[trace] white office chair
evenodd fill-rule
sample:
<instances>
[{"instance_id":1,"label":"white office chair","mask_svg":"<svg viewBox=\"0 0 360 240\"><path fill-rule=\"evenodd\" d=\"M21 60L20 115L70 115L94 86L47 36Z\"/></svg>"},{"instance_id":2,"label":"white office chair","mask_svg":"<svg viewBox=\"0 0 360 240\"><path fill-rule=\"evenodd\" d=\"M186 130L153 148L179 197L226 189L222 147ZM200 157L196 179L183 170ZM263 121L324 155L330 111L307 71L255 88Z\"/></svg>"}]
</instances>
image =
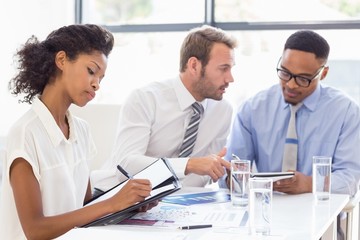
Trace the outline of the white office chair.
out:
<instances>
[{"instance_id":1,"label":"white office chair","mask_svg":"<svg viewBox=\"0 0 360 240\"><path fill-rule=\"evenodd\" d=\"M346 239L349 240L359 240L359 234L360 224L359 220L360 210L359 204L360 200L360 190L357 191L357 192L350 200L343 210L343 211L347 213L346 224Z\"/></svg>"},{"instance_id":2,"label":"white office chair","mask_svg":"<svg viewBox=\"0 0 360 240\"><path fill-rule=\"evenodd\" d=\"M97 150L97 154L94 162L90 166L90 170L99 169L106 160L110 157L113 145L115 140L118 122L119 113L120 111L121 105L117 104L89 104L83 107L79 107L73 104L70 108L70 111L75 115L85 120L89 123L91 131Z\"/></svg>"}]
</instances>

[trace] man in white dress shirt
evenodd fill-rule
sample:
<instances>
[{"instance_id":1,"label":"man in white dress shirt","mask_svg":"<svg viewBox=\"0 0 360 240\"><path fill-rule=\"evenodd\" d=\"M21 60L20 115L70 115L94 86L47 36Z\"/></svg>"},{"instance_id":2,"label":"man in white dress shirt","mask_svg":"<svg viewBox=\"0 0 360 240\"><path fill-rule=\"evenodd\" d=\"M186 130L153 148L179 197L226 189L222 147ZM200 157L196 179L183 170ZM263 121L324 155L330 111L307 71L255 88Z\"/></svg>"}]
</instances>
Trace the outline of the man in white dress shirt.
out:
<instances>
[{"instance_id":1,"label":"man in white dress shirt","mask_svg":"<svg viewBox=\"0 0 360 240\"><path fill-rule=\"evenodd\" d=\"M105 164L103 169L108 170L113 175L106 180L106 188L122 180L121 174L117 173L116 166L119 164L131 174L136 173L161 157L167 157L175 172L181 181L183 186L205 186L211 180L215 182L225 174L224 167L229 170L230 164L222 158L226 153L225 144L229 131L232 115L232 106L222 97L230 83L234 81L231 70L234 65L234 49L237 45L236 39L224 32L223 30L205 25L191 30L183 42L180 54L180 74L175 78L160 82L154 82L132 92L122 106L120 114L117 136L112 157ZM200 103L204 110L200 120L195 144L191 154L186 157L179 157L181 147L188 124L193 113L192 106L194 102ZM99 183L98 186L104 188L104 184Z\"/></svg>"}]
</instances>

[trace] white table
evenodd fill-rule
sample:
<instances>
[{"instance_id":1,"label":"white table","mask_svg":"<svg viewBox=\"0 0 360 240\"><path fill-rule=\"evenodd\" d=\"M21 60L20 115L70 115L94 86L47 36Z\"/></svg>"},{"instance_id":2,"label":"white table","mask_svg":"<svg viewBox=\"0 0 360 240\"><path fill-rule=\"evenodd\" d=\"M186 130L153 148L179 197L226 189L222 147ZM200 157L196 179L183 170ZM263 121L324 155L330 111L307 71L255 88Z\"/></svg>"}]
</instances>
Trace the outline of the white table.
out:
<instances>
[{"instance_id":1,"label":"white table","mask_svg":"<svg viewBox=\"0 0 360 240\"><path fill-rule=\"evenodd\" d=\"M311 193L306 194L292 195L274 194L273 199L273 211L272 228L271 233L275 236L262 239L272 239L276 240L280 239L303 240L319 240L329 227L334 226L334 234L336 234L336 218L349 201L348 195L332 194L330 200L317 205ZM121 238L125 239L129 238L141 240L142 239L154 239L155 236L157 240L166 239L185 239L189 240L194 239L209 239L210 236L219 237L223 239L230 239L236 236L241 236L241 240L252 239L258 239L247 235L247 231L243 229L236 233L231 233L217 229L212 228L192 230L160 229L161 228L113 225L113 226L96 227L72 230L59 239L97 239L101 236L105 239L117 239ZM234 210L229 207L229 203L216 203L226 205L225 209ZM208 207L214 207L211 203ZM191 188L191 193L195 190Z\"/></svg>"},{"instance_id":2,"label":"white table","mask_svg":"<svg viewBox=\"0 0 360 240\"><path fill-rule=\"evenodd\" d=\"M274 195L273 210L273 231L280 232L286 235L288 239L298 240L309 239L318 240L326 231L329 227L333 227L333 233L336 237L336 220L337 216L347 204L349 200L348 195L335 194L331 194L331 200L317 204L310 192L305 194L295 195Z\"/></svg>"}]
</instances>

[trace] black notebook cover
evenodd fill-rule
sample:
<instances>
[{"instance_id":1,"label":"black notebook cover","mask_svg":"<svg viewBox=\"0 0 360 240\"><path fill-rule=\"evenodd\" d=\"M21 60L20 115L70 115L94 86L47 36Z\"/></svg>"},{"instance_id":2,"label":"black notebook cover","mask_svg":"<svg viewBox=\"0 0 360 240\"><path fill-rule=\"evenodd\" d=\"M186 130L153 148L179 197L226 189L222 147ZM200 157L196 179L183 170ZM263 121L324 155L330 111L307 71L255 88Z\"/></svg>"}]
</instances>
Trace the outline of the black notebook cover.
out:
<instances>
[{"instance_id":1,"label":"black notebook cover","mask_svg":"<svg viewBox=\"0 0 360 240\"><path fill-rule=\"evenodd\" d=\"M153 192L155 189L156 194L149 197L145 200L137 203L127 208L117 212L107 215L89 223L81 227L100 226L120 223L121 221L130 217L137 213L137 209L142 206L152 202L160 199L174 192L178 191L182 187L175 173L169 163L165 158L160 158L138 173L133 176L137 179L137 175L139 175L145 171L149 171L153 174L147 176L151 182L151 177L157 174L156 168L159 167L159 161L163 162L169 171L169 177L165 179L160 183L153 187ZM85 205L91 204L95 201L101 198L107 198L107 195L112 196L110 193L121 185L125 185L126 180L101 194L90 201ZM163 191L157 192L156 190L162 187L167 188Z\"/></svg>"}]
</instances>

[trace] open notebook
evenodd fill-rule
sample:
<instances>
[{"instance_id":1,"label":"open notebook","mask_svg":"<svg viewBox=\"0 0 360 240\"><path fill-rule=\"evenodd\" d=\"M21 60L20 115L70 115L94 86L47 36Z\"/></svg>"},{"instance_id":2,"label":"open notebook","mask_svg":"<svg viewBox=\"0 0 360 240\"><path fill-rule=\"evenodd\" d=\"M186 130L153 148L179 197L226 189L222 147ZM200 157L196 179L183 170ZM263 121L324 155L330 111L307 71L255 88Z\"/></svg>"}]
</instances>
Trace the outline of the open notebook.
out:
<instances>
[{"instance_id":1,"label":"open notebook","mask_svg":"<svg viewBox=\"0 0 360 240\"><path fill-rule=\"evenodd\" d=\"M82 227L97 226L113 224L116 224L125 219L136 214L138 208L153 201L158 200L180 189L181 185L176 175L170 165L168 161L164 158L159 158L153 163L142 170L133 176L133 178L138 179L149 179L153 187L149 197L147 197L144 201L136 203L134 205L122 210L115 213L110 214L98 219L85 225ZM84 206L87 206L96 203L109 198L113 196L126 184L128 180L126 180L101 194L90 201Z\"/></svg>"}]
</instances>

